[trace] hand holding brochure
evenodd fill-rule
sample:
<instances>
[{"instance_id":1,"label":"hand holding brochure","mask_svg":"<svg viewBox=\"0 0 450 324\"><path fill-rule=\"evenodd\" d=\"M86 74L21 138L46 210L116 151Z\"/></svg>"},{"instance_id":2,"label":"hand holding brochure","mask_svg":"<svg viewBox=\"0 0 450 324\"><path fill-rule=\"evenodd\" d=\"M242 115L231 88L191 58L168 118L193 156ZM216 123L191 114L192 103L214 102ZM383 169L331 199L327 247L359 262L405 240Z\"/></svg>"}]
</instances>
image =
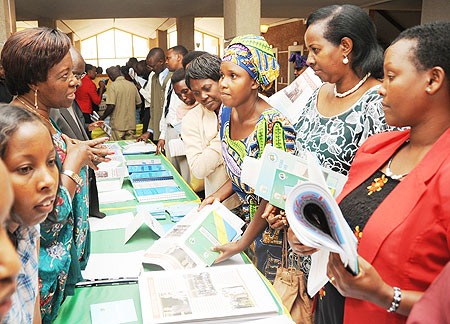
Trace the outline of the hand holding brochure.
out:
<instances>
[{"instance_id":1,"label":"hand holding brochure","mask_svg":"<svg viewBox=\"0 0 450 324\"><path fill-rule=\"evenodd\" d=\"M323 186L316 183L306 182L298 185L289 193L286 203L286 212L287 218L292 230L297 237L304 245L321 250L312 256L312 263L307 285L307 289L310 296L314 296L328 280L326 273L329 252L339 253L342 261L355 275L358 274L358 265L357 242L356 238L343 216L335 200L331 195L329 190Z\"/></svg>"},{"instance_id":2,"label":"hand holding brochure","mask_svg":"<svg viewBox=\"0 0 450 324\"><path fill-rule=\"evenodd\" d=\"M241 229L244 223L241 219L232 213L219 202L215 202L211 205L206 206L199 212L196 206L169 231L149 248L144 255L143 263L157 264L167 269L177 269L201 267L211 266L219 255L219 252L211 251L211 247L236 240L242 233Z\"/></svg>"}]
</instances>

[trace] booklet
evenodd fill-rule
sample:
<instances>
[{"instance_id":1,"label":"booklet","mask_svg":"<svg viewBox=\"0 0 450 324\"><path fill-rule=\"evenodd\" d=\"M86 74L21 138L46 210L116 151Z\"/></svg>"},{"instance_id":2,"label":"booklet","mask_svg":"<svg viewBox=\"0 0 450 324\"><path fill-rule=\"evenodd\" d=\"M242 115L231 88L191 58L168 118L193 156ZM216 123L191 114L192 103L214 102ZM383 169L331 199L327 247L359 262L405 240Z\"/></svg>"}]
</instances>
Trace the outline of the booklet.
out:
<instances>
[{"instance_id":1,"label":"booklet","mask_svg":"<svg viewBox=\"0 0 450 324\"><path fill-rule=\"evenodd\" d=\"M312 68L308 68L289 85L273 95L267 100L270 105L278 110L286 116L293 125L298 121L302 109L301 108L305 106L307 102L317 88L321 86L322 82L319 77L316 76Z\"/></svg>"},{"instance_id":2,"label":"booklet","mask_svg":"<svg viewBox=\"0 0 450 324\"><path fill-rule=\"evenodd\" d=\"M280 308L266 285L254 266L247 264L245 265L238 265L197 269L189 269L174 271L156 271L143 273L139 278L139 287L143 320L143 324L156 323L240 323L278 315Z\"/></svg>"},{"instance_id":3,"label":"booklet","mask_svg":"<svg viewBox=\"0 0 450 324\"><path fill-rule=\"evenodd\" d=\"M344 218L335 200L328 189L322 184L310 182L298 184L289 194L286 201L286 215L291 228L296 236L304 245L319 249L320 250L312 255L312 262L307 284L307 291L310 296L314 296L323 286L328 280L327 273L327 268L329 252L338 253L345 266L355 275L359 273L358 263L357 240L353 232Z\"/></svg>"},{"instance_id":4,"label":"booklet","mask_svg":"<svg viewBox=\"0 0 450 324\"><path fill-rule=\"evenodd\" d=\"M169 231L152 245L144 254L143 263L155 264L159 265L165 269L180 269L187 268L206 267L212 265L220 253L211 251L211 247L223 244L237 240L242 233L241 229L245 222L217 201L210 205L206 206L200 211L195 207L185 216Z\"/></svg>"},{"instance_id":5,"label":"booklet","mask_svg":"<svg viewBox=\"0 0 450 324\"><path fill-rule=\"evenodd\" d=\"M309 163L317 163L314 155L308 152L304 152L303 156L297 156L271 146L266 146L260 160L245 156L242 168L241 178L244 183L255 189L255 194L270 202L274 206L285 209L285 198L292 189L299 183L308 181L310 177L309 167ZM347 177L326 168L318 166L325 180L326 185L335 198L341 191L347 179Z\"/></svg>"},{"instance_id":6,"label":"booklet","mask_svg":"<svg viewBox=\"0 0 450 324\"><path fill-rule=\"evenodd\" d=\"M156 145L148 143L142 142L135 142L128 144L123 147L123 154L125 155L134 154L138 154L155 153L156 151Z\"/></svg>"}]
</instances>

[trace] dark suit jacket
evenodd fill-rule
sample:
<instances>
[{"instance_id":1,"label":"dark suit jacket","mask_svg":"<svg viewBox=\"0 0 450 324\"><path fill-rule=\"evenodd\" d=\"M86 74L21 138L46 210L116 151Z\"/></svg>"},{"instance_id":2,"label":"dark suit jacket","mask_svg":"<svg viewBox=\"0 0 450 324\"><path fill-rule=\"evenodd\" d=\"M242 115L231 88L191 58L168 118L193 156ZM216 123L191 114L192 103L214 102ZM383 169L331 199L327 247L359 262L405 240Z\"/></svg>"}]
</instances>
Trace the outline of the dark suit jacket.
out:
<instances>
[{"instance_id":1,"label":"dark suit jacket","mask_svg":"<svg viewBox=\"0 0 450 324\"><path fill-rule=\"evenodd\" d=\"M82 112L79 106L76 101L74 101L72 107L77 118L75 121L67 108L53 109L50 110L50 116L56 123L61 130L61 132L72 138L80 140L90 140L85 130L84 119Z\"/></svg>"}]
</instances>

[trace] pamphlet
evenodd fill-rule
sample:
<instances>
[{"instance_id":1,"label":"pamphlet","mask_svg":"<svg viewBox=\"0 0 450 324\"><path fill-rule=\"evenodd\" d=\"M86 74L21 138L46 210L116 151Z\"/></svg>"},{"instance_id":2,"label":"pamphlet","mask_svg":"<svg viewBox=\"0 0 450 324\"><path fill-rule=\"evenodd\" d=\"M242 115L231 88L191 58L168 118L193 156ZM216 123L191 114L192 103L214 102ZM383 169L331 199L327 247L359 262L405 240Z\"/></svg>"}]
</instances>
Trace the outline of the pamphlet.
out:
<instances>
[{"instance_id":1,"label":"pamphlet","mask_svg":"<svg viewBox=\"0 0 450 324\"><path fill-rule=\"evenodd\" d=\"M148 143L142 142L133 142L135 143L128 144L123 147L123 155L134 154L156 153L156 145Z\"/></svg>"},{"instance_id":2,"label":"pamphlet","mask_svg":"<svg viewBox=\"0 0 450 324\"><path fill-rule=\"evenodd\" d=\"M149 213L145 210L140 210L136 215L130 223L125 230L124 244L126 244L144 223L155 233L160 237L164 235L165 231L159 222Z\"/></svg>"},{"instance_id":3,"label":"pamphlet","mask_svg":"<svg viewBox=\"0 0 450 324\"><path fill-rule=\"evenodd\" d=\"M123 300L103 303L97 304L93 304L90 306L91 310L91 314L92 324L102 324L106 323L111 324L118 324L134 322L138 321L134 303L133 299Z\"/></svg>"},{"instance_id":4,"label":"pamphlet","mask_svg":"<svg viewBox=\"0 0 450 324\"><path fill-rule=\"evenodd\" d=\"M201 267L211 266L219 255L219 252L211 251L211 247L223 244L237 240L242 233L241 229L245 222L232 213L224 206L217 201L210 205L206 206L199 212L196 206L169 231L152 245L145 253L143 263L157 264L166 269L177 269Z\"/></svg>"},{"instance_id":5,"label":"pamphlet","mask_svg":"<svg viewBox=\"0 0 450 324\"><path fill-rule=\"evenodd\" d=\"M268 288L254 266L248 264L244 265L238 265L198 269L188 269L176 271L155 271L143 273L139 278L139 287L143 320L143 324L156 323L241 323L249 321L278 315L280 309Z\"/></svg>"}]
</instances>

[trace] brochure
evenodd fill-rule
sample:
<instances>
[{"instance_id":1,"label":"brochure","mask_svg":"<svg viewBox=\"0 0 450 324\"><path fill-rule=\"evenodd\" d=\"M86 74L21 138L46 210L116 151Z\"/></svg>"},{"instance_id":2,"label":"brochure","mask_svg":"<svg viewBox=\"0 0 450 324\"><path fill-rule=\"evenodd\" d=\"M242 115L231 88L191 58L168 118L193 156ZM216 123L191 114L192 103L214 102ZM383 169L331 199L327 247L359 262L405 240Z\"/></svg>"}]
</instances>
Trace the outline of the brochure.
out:
<instances>
[{"instance_id":1,"label":"brochure","mask_svg":"<svg viewBox=\"0 0 450 324\"><path fill-rule=\"evenodd\" d=\"M206 206L199 212L196 206L169 231L152 245L144 254L143 263L157 264L166 269L180 269L187 268L206 267L212 265L217 257L219 256L219 252L211 251L211 247L227 243L238 239L242 233L241 229L245 222L232 213L224 206L217 201L210 205Z\"/></svg>"},{"instance_id":2,"label":"brochure","mask_svg":"<svg viewBox=\"0 0 450 324\"><path fill-rule=\"evenodd\" d=\"M313 160L309 163L316 163L316 159L314 155L308 152L304 152L304 156L297 156L271 146L267 146L259 160L249 157L245 157L241 172L242 181L251 187L255 189L255 194L265 199L275 206L280 208L285 209L285 198L290 191L299 183L308 181L310 177L308 159ZM340 193L347 179L347 177L326 168L318 166L332 195L335 197Z\"/></svg>"},{"instance_id":3,"label":"brochure","mask_svg":"<svg viewBox=\"0 0 450 324\"><path fill-rule=\"evenodd\" d=\"M179 271L156 271L143 273L139 278L139 287L143 320L143 324L158 323L241 323L273 316L277 317L280 309L268 288L254 266L248 264L244 265L238 265L198 269L187 269Z\"/></svg>"},{"instance_id":4,"label":"brochure","mask_svg":"<svg viewBox=\"0 0 450 324\"><path fill-rule=\"evenodd\" d=\"M125 145L123 148L123 155L134 154L156 153L156 145L143 142L136 142Z\"/></svg>"}]
</instances>

